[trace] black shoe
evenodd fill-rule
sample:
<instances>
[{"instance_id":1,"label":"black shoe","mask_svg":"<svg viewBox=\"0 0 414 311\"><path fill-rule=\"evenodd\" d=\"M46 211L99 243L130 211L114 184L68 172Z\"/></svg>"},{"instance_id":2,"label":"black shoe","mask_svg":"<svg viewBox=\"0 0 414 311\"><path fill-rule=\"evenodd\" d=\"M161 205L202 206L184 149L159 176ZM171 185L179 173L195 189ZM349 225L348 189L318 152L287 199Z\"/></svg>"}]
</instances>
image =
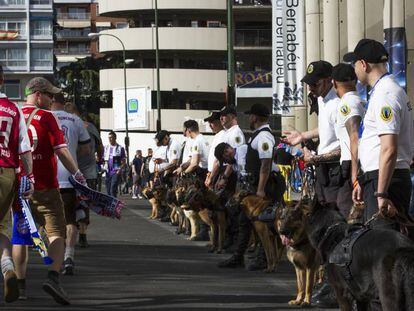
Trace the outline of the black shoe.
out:
<instances>
[{"instance_id":1,"label":"black shoe","mask_svg":"<svg viewBox=\"0 0 414 311\"><path fill-rule=\"evenodd\" d=\"M244 261L243 256L240 256L234 255L228 259L221 262L216 265L220 268L231 268L244 267Z\"/></svg>"},{"instance_id":2,"label":"black shoe","mask_svg":"<svg viewBox=\"0 0 414 311\"><path fill-rule=\"evenodd\" d=\"M331 286L326 282L328 281L324 281L319 287L313 294L311 298L312 301L316 301L320 299L321 297L325 296L330 293L331 289Z\"/></svg>"},{"instance_id":3,"label":"black shoe","mask_svg":"<svg viewBox=\"0 0 414 311\"><path fill-rule=\"evenodd\" d=\"M50 278L49 278L44 282L42 287L44 291L53 297L56 302L62 305L67 305L71 304L66 294L57 281Z\"/></svg>"},{"instance_id":4,"label":"black shoe","mask_svg":"<svg viewBox=\"0 0 414 311\"><path fill-rule=\"evenodd\" d=\"M72 259L71 258L67 258L64 262L63 265L64 265L63 269L62 274L67 275L74 275L74 263Z\"/></svg>"},{"instance_id":5,"label":"black shoe","mask_svg":"<svg viewBox=\"0 0 414 311\"><path fill-rule=\"evenodd\" d=\"M89 244L88 243L86 234L79 234L79 239L78 243L81 248L85 248L89 247Z\"/></svg>"},{"instance_id":6,"label":"black shoe","mask_svg":"<svg viewBox=\"0 0 414 311\"><path fill-rule=\"evenodd\" d=\"M267 264L265 260L257 258L255 258L255 259L249 262L247 266L247 270L250 271L262 271L267 268Z\"/></svg>"},{"instance_id":7,"label":"black shoe","mask_svg":"<svg viewBox=\"0 0 414 311\"><path fill-rule=\"evenodd\" d=\"M318 292L316 292L313 296L312 294L311 303L312 305L317 307L324 308L337 308L338 306L334 290L333 289L327 282L326 282L322 284L322 285Z\"/></svg>"},{"instance_id":8,"label":"black shoe","mask_svg":"<svg viewBox=\"0 0 414 311\"><path fill-rule=\"evenodd\" d=\"M10 303L15 301L18 300L19 296L18 280L15 272L11 270L8 270L4 275L4 299L6 303Z\"/></svg>"}]
</instances>

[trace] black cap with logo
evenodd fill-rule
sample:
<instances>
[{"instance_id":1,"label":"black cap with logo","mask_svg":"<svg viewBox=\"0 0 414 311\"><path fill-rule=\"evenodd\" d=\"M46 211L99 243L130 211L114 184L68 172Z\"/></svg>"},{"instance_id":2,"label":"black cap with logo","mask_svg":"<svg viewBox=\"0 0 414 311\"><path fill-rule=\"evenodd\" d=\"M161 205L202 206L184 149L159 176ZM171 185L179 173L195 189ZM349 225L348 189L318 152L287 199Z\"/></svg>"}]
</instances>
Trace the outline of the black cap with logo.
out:
<instances>
[{"instance_id":1,"label":"black cap with logo","mask_svg":"<svg viewBox=\"0 0 414 311\"><path fill-rule=\"evenodd\" d=\"M321 60L320 61L316 61L309 64L306 71L306 75L302 78L301 82L303 82L309 85L315 85L320 79L327 78L331 77L332 71L332 66L329 62Z\"/></svg>"},{"instance_id":2,"label":"black cap with logo","mask_svg":"<svg viewBox=\"0 0 414 311\"><path fill-rule=\"evenodd\" d=\"M357 79L355 72L354 67L348 64L342 63L339 64L333 67L332 74L332 79L338 82L343 82L356 81Z\"/></svg>"},{"instance_id":3,"label":"black cap with logo","mask_svg":"<svg viewBox=\"0 0 414 311\"><path fill-rule=\"evenodd\" d=\"M250 115L250 114L258 116L267 117L270 115L268 108L264 105L259 103L255 103L257 104L252 105L250 109L244 113Z\"/></svg>"},{"instance_id":4,"label":"black cap with logo","mask_svg":"<svg viewBox=\"0 0 414 311\"><path fill-rule=\"evenodd\" d=\"M237 116L237 112L235 107L231 105L229 106L224 106L220 111L220 115L225 115L232 114L236 116Z\"/></svg>"},{"instance_id":5,"label":"black cap with logo","mask_svg":"<svg viewBox=\"0 0 414 311\"><path fill-rule=\"evenodd\" d=\"M211 113L212 114L203 120L206 122L212 122L218 120L220 120L220 112L214 111Z\"/></svg>"},{"instance_id":6,"label":"black cap with logo","mask_svg":"<svg viewBox=\"0 0 414 311\"><path fill-rule=\"evenodd\" d=\"M343 60L351 63L355 62L359 60L363 60L369 63L380 63L387 62L389 55L385 48L383 44L377 41L370 39L363 39L358 42L353 52L350 52L344 55Z\"/></svg>"}]
</instances>

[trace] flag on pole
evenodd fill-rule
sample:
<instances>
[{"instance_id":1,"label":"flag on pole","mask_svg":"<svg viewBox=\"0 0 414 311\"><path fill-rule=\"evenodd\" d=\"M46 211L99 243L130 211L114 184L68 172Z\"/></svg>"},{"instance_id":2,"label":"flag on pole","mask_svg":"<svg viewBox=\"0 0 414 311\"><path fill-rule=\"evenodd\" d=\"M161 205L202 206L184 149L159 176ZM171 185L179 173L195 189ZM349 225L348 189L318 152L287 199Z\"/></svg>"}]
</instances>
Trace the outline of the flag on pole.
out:
<instances>
[{"instance_id":1,"label":"flag on pole","mask_svg":"<svg viewBox=\"0 0 414 311\"><path fill-rule=\"evenodd\" d=\"M12 31L0 30L0 40L12 40L16 39L19 35L20 34L16 31Z\"/></svg>"}]
</instances>

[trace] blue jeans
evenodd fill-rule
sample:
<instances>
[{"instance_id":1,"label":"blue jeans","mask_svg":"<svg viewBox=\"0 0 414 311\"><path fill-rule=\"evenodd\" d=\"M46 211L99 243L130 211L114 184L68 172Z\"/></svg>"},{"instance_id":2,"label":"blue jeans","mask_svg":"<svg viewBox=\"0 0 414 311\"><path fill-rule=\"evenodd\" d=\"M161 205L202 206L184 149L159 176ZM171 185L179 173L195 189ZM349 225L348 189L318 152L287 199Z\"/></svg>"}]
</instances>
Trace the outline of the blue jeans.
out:
<instances>
[{"instance_id":1,"label":"blue jeans","mask_svg":"<svg viewBox=\"0 0 414 311\"><path fill-rule=\"evenodd\" d=\"M411 172L411 176L412 190L410 203L409 214L414 217L414 172Z\"/></svg>"},{"instance_id":2,"label":"blue jeans","mask_svg":"<svg viewBox=\"0 0 414 311\"><path fill-rule=\"evenodd\" d=\"M121 177L117 174L111 175L113 176L108 176L108 173L105 179L105 180L107 192L108 195L115 197L117 197L118 189L118 185L120 178Z\"/></svg>"}]
</instances>

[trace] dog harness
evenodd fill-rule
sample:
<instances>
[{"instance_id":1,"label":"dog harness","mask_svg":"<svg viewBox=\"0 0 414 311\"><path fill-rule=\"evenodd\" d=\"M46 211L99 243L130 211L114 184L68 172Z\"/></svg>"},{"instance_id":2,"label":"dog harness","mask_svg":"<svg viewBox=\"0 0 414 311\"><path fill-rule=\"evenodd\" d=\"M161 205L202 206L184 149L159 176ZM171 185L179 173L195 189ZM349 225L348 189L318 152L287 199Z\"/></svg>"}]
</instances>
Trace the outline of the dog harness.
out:
<instances>
[{"instance_id":1,"label":"dog harness","mask_svg":"<svg viewBox=\"0 0 414 311\"><path fill-rule=\"evenodd\" d=\"M337 244L333 251L328 258L328 262L331 264L335 264L340 270L344 278L352 293L360 292L360 288L354 281L351 270L351 266L353 257L353 248L356 242L366 233L371 230L370 228L358 226L351 226L346 229L345 233L345 237Z\"/></svg>"}]
</instances>

